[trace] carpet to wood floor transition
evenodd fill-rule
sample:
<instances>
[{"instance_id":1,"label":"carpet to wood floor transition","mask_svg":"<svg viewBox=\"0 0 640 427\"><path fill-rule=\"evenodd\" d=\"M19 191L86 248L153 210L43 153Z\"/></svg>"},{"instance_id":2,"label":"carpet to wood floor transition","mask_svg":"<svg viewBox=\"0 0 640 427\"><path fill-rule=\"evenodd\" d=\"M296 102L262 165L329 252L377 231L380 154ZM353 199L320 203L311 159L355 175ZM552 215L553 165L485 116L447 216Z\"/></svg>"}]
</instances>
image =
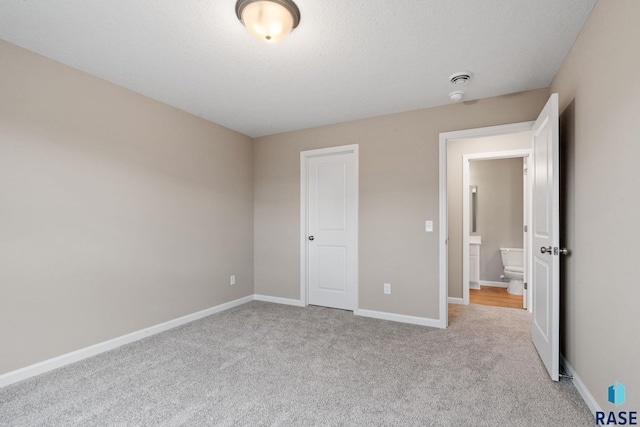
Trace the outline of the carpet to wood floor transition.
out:
<instances>
[{"instance_id":1,"label":"carpet to wood floor transition","mask_svg":"<svg viewBox=\"0 0 640 427\"><path fill-rule=\"evenodd\" d=\"M303 308L260 302L252 302L68 366L0 389L0 426L103 426L126 425L183 426L583 426L594 425L592 414L569 381L551 382L530 340L530 317L527 311L475 305L460 307L447 330L443 330L355 316L349 312L318 307Z\"/></svg>"}]
</instances>

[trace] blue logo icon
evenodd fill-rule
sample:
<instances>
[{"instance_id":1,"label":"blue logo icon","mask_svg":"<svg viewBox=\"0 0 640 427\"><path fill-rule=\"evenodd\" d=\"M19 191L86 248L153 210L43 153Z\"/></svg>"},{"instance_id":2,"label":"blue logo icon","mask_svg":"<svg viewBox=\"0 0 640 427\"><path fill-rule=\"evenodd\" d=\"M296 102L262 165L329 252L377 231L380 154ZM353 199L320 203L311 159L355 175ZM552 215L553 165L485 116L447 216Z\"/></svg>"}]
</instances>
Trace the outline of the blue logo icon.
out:
<instances>
[{"instance_id":1,"label":"blue logo icon","mask_svg":"<svg viewBox=\"0 0 640 427\"><path fill-rule=\"evenodd\" d=\"M613 404L617 407L621 405L625 402L625 386L616 381L615 384L608 387L608 401Z\"/></svg>"},{"instance_id":2,"label":"blue logo icon","mask_svg":"<svg viewBox=\"0 0 640 427\"><path fill-rule=\"evenodd\" d=\"M596 425L638 425L638 411L610 411L608 412L600 411L595 412L596 418ZM625 386L616 381L615 384L608 387L608 402L616 406L616 408L625 402Z\"/></svg>"}]
</instances>

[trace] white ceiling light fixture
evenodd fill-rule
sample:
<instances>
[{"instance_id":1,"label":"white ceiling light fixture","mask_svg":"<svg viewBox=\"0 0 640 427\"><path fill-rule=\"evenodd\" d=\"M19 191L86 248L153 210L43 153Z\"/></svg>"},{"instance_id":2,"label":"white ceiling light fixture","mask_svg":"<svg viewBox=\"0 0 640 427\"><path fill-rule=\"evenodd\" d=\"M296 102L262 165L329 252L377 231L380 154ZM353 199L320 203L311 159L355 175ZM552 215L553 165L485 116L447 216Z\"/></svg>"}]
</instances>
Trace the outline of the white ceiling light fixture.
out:
<instances>
[{"instance_id":1,"label":"white ceiling light fixture","mask_svg":"<svg viewBox=\"0 0 640 427\"><path fill-rule=\"evenodd\" d=\"M297 27L300 21L300 13L298 8L294 2L290 0L238 0L236 4L236 14L238 18L252 35L259 40L269 43L274 43L280 41L286 37L293 29Z\"/></svg>"},{"instance_id":2,"label":"white ceiling light fixture","mask_svg":"<svg viewBox=\"0 0 640 427\"><path fill-rule=\"evenodd\" d=\"M454 91L449 94L450 99L454 102L458 102L462 100L464 96L464 93L461 91Z\"/></svg>"},{"instance_id":3,"label":"white ceiling light fixture","mask_svg":"<svg viewBox=\"0 0 640 427\"><path fill-rule=\"evenodd\" d=\"M458 72L453 74L449 77L449 81L453 84L457 86L460 86L465 85L470 81L471 77L471 73L467 72Z\"/></svg>"}]
</instances>

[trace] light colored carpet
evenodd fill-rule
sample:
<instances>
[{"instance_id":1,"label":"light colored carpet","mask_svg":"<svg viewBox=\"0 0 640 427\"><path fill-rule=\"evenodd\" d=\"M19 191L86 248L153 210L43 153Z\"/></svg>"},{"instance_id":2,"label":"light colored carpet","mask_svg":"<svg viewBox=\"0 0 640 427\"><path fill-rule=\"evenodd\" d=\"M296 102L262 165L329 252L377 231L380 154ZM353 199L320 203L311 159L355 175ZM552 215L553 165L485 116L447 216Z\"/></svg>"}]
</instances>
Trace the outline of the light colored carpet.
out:
<instances>
[{"instance_id":1,"label":"light colored carpet","mask_svg":"<svg viewBox=\"0 0 640 427\"><path fill-rule=\"evenodd\" d=\"M531 343L529 314L522 310L472 305L459 309L447 331L355 316L349 312L317 307L300 308L260 302L253 302L209 317L34 378L0 389L0 425L19 426L163 425L268 426L581 426L594 425L594 419L570 381L551 382Z\"/></svg>"}]
</instances>

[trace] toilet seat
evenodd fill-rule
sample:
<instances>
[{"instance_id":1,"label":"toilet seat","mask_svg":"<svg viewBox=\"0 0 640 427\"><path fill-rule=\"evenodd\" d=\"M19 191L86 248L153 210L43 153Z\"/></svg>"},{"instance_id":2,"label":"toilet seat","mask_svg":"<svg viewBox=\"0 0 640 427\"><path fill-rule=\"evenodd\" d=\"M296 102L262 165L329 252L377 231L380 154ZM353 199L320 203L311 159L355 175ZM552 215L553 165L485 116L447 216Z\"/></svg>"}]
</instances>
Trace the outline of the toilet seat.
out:
<instances>
[{"instance_id":1,"label":"toilet seat","mask_svg":"<svg viewBox=\"0 0 640 427\"><path fill-rule=\"evenodd\" d=\"M505 273L506 272L521 273L525 272L524 271L524 267L518 266L508 266L504 268Z\"/></svg>"}]
</instances>

